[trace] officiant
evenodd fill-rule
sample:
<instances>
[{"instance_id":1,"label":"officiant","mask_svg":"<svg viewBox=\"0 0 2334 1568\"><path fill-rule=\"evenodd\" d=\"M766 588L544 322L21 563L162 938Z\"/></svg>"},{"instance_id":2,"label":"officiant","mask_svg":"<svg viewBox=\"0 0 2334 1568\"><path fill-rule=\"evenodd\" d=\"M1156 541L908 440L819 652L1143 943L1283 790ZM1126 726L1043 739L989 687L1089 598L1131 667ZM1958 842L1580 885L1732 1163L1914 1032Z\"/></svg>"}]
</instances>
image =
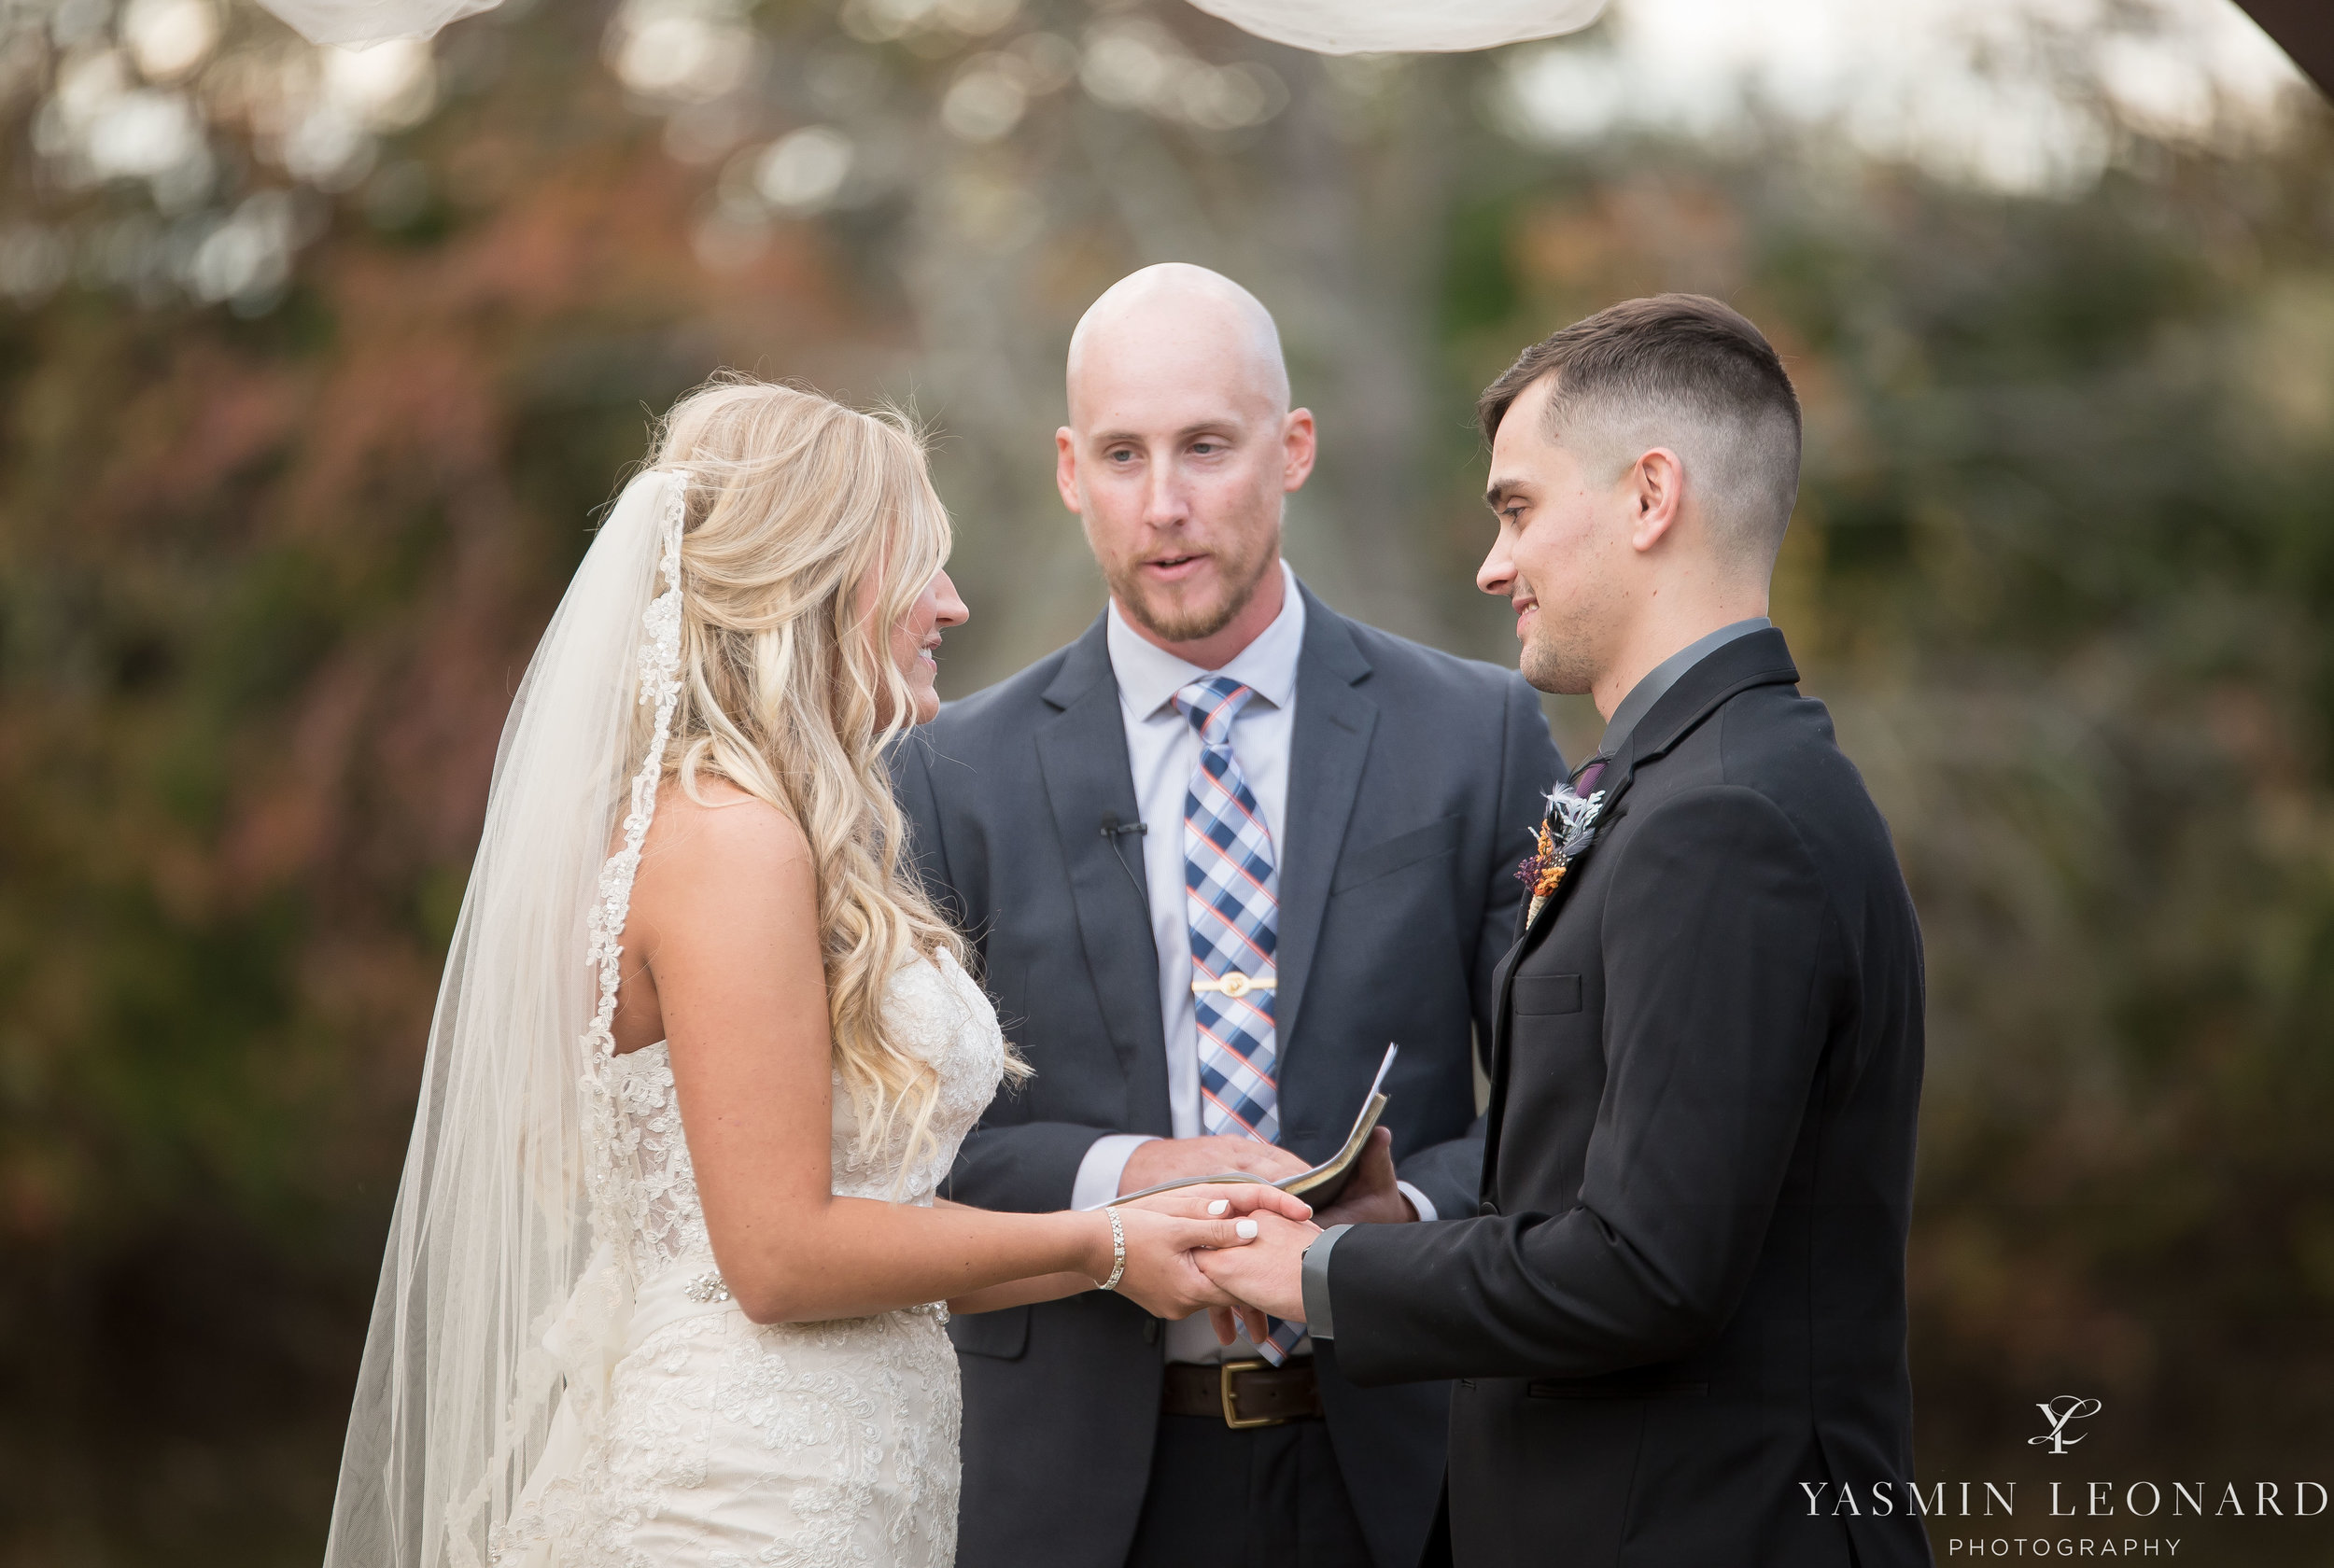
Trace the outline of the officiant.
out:
<instances>
[{"instance_id":1,"label":"officiant","mask_svg":"<svg viewBox=\"0 0 2334 1568\"><path fill-rule=\"evenodd\" d=\"M1488 1038L1493 971L1511 936L1542 790L1563 774L1535 693L1511 671L1446 656L1339 615L1304 587L1279 556L1283 506L1314 466L1314 417L1294 409L1275 326L1258 301L1220 274L1181 264L1145 268L1102 295L1072 338L1057 481L1101 565L1110 601L1083 637L997 686L948 707L898 755L894 776L922 875L974 939L1006 1031L1036 1071L1026 1089L1000 1098L964 1145L948 1196L984 1208L1035 1211L1094 1205L1160 1182L1236 1169L1276 1179L1334 1154L1390 1042L1399 1043L1384 1129L1324 1221L1397 1224L1469 1211L1483 1157L1471 1066L1475 1037ZM1117 1295L1100 1293L954 1320L965 1403L960 1563L966 1568L1188 1568L1193 1564L1412 1568L1427 1541L1444 1469L1448 1393L1441 1384L1358 1390L1294 1323L1220 1348L1205 1317L1162 1323Z\"/></svg>"}]
</instances>

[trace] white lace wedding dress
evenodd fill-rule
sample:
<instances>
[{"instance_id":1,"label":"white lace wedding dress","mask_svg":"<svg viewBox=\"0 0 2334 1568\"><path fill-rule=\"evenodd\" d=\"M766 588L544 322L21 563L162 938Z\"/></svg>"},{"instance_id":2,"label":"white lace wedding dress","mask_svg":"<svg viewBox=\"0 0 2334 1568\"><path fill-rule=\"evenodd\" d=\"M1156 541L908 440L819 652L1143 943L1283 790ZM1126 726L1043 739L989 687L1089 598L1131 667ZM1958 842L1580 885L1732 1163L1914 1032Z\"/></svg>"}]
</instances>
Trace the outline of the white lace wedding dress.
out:
<instances>
[{"instance_id":1,"label":"white lace wedding dress","mask_svg":"<svg viewBox=\"0 0 2334 1568\"><path fill-rule=\"evenodd\" d=\"M594 1147L601 1212L626 1215L630 1265L604 1255L569 1309L571 1319L596 1289L598 1311L628 1294L628 1323L601 1380L570 1365L564 1425L499 1541L498 1562L553 1568L945 1568L953 1561L959 1491L960 1386L941 1304L837 1322L754 1325L729 1297L715 1268L664 1044L605 1059ZM929 1146L908 1169L905 1128L885 1147L864 1149L851 1102L837 1085L831 1139L836 1195L929 1205L963 1139L991 1100L1003 1073L1005 1047L989 1000L950 956L910 961L894 974L884 1005L895 1040L936 1067L940 1084Z\"/></svg>"}]
</instances>

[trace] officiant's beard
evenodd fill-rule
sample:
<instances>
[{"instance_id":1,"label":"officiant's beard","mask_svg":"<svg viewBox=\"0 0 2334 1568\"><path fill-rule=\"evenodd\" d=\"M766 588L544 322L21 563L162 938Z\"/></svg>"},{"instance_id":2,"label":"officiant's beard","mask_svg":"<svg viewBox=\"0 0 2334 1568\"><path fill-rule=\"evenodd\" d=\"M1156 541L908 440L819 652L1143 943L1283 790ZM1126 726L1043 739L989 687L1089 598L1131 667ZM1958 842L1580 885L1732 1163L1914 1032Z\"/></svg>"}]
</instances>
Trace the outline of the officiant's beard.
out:
<instances>
[{"instance_id":1,"label":"officiant's beard","mask_svg":"<svg viewBox=\"0 0 2334 1568\"><path fill-rule=\"evenodd\" d=\"M1217 553L1225 591L1220 598L1194 604L1146 582L1139 561L1119 561L1105 566L1106 582L1124 614L1160 641L1175 645L1203 640L1223 630L1248 607L1269 571L1278 568L1279 533L1275 528L1258 539L1252 550L1235 558Z\"/></svg>"}]
</instances>

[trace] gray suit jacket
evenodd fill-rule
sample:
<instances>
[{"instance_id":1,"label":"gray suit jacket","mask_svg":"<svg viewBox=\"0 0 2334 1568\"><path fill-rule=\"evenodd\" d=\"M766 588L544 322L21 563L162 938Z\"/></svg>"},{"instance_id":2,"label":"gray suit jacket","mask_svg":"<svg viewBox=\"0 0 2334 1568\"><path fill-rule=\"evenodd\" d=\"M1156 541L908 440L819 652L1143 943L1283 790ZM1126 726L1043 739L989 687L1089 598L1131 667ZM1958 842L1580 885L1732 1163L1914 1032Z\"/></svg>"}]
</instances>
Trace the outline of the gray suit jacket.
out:
<instances>
[{"instance_id":1,"label":"gray suit jacket","mask_svg":"<svg viewBox=\"0 0 2334 1568\"><path fill-rule=\"evenodd\" d=\"M1490 1039L1496 964L1509 945L1523 885L1512 875L1561 767L1534 693L1513 673L1441 654L1338 616L1307 593L1281 880L1277 1013L1284 1145L1308 1159L1326 1157L1340 1142L1389 1040L1403 1047L1389 1086L1397 1168L1447 1216L1470 1211L1482 1171L1482 1127L1473 1112L1472 1038ZM1156 964L1139 847L1104 837L1103 819L1139 819L1116 685L1100 618L1079 640L991 690L949 707L894 759L895 782L926 883L973 936L1005 1029L1037 1071L1026 1088L999 1096L960 1154L949 1196L989 1209L1040 1211L1066 1207L1085 1153L1105 1132L1173 1134ZM964 1385L963 1568L1116 1568L1125 1560L1145 1493L1161 1393L1160 1324L1123 1297L1093 1294L954 1320ZM1448 1389L1439 1384L1361 1390L1338 1375L1326 1347L1316 1357L1336 1453L1379 1568L1412 1568L1431 1525L1444 1463Z\"/></svg>"}]
</instances>

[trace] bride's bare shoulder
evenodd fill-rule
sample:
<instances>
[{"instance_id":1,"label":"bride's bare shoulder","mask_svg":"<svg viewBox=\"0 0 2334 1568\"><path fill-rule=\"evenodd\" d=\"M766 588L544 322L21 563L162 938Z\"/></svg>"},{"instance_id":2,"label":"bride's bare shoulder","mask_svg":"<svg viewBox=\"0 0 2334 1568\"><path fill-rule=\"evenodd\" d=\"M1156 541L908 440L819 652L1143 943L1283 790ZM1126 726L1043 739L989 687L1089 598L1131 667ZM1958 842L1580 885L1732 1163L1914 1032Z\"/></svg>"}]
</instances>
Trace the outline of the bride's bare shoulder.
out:
<instances>
[{"instance_id":1,"label":"bride's bare shoulder","mask_svg":"<svg viewBox=\"0 0 2334 1568\"><path fill-rule=\"evenodd\" d=\"M793 864L808 865L811 857L808 839L797 823L785 812L722 777L699 777L693 789L684 789L678 779L668 779L660 789L655 814L643 847L641 873L646 877L658 863L694 882L705 877L766 876Z\"/></svg>"}]
</instances>

